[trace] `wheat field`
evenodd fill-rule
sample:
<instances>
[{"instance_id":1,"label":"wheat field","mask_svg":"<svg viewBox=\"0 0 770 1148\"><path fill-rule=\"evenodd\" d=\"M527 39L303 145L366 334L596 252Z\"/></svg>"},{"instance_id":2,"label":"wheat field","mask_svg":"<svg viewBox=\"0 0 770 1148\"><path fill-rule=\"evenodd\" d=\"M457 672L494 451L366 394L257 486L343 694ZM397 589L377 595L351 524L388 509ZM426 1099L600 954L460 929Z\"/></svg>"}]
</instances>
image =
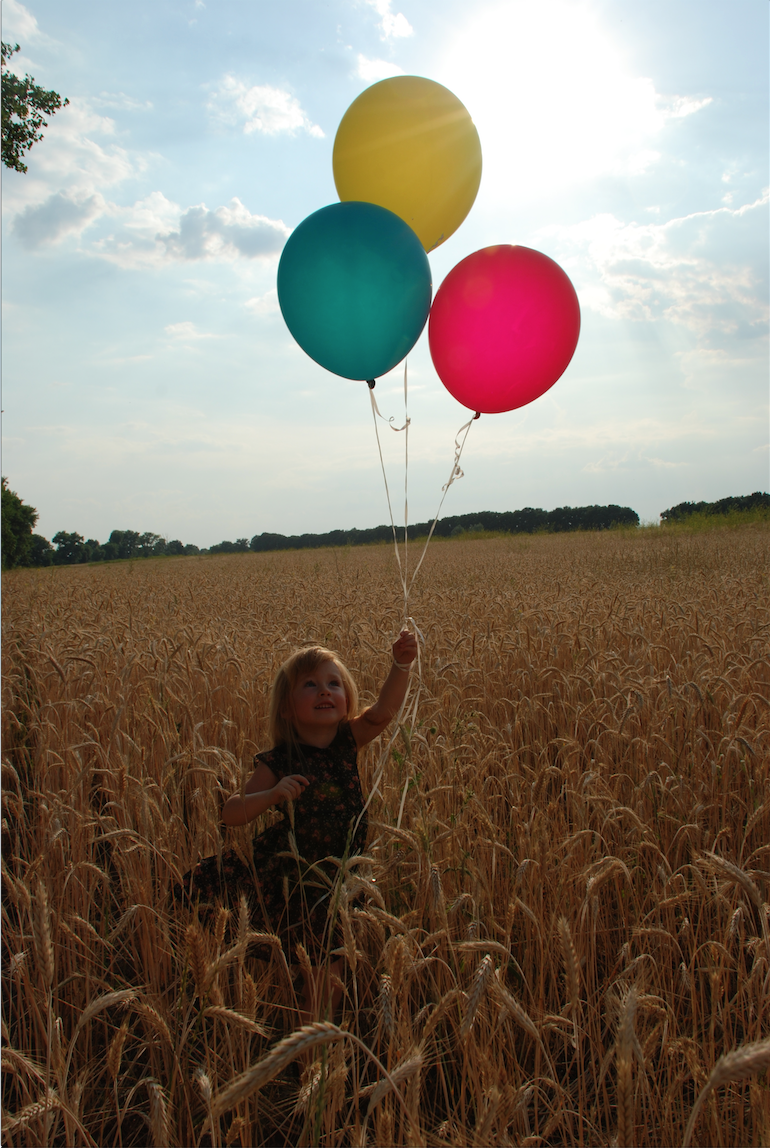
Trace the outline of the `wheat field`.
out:
<instances>
[{"instance_id":1,"label":"wheat field","mask_svg":"<svg viewBox=\"0 0 770 1148\"><path fill-rule=\"evenodd\" d=\"M218 813L266 742L267 689L278 666L296 644L318 641L340 651L370 703L386 671L402 612L393 550L385 547L178 559L13 572L3 577L3 1143L15 1145L590 1145L770 1145L770 936L767 905L770 862L770 536L766 523L696 534L674 529L433 542L411 598L409 610L424 637L416 714L360 756L365 792L384 766L371 806L369 852L341 872L338 900L345 952L342 1011L296 1033L297 955L284 953L242 909L223 910L209 922L171 906L171 887L196 860L228 845L248 847L249 829L222 830Z\"/></svg>"}]
</instances>

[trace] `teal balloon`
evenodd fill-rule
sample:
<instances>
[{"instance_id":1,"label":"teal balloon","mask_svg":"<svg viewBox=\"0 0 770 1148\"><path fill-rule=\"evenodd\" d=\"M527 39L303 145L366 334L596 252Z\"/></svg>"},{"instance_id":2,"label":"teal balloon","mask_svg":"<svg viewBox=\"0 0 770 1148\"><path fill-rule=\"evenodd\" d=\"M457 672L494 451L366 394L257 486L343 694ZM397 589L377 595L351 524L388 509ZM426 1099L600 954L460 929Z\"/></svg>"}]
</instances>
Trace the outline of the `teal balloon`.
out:
<instances>
[{"instance_id":1,"label":"teal balloon","mask_svg":"<svg viewBox=\"0 0 770 1148\"><path fill-rule=\"evenodd\" d=\"M348 201L328 205L306 218L290 235L280 259L277 280L278 299L286 323L295 340L310 357L331 372L349 379L364 380L380 377L402 361L416 343L430 312L432 289L430 266L421 241L406 223L389 210L371 203Z\"/></svg>"}]
</instances>

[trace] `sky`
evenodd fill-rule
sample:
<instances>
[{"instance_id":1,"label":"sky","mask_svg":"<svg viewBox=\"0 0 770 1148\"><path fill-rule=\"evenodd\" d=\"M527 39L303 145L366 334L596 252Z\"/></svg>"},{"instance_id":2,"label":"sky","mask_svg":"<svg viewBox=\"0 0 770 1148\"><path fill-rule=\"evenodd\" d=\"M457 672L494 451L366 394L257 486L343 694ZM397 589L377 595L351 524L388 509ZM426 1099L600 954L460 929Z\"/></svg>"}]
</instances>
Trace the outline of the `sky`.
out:
<instances>
[{"instance_id":1,"label":"sky","mask_svg":"<svg viewBox=\"0 0 770 1148\"><path fill-rule=\"evenodd\" d=\"M473 0L135 0L131 5L82 0L2 0L3 40L22 45L12 67L70 99L27 156L28 174L3 170L3 475L39 513L37 530L49 538L61 529L105 541L113 528L147 531L203 546L269 531L287 534L375 526L389 517L367 387L328 373L304 354L285 327L276 297L276 270L285 239L306 216L337 199L332 172L334 134L347 107L369 84L402 72L440 81L463 101L479 131L484 162L479 196L462 226L430 256L434 292L460 259L490 244L523 244L548 254L569 274L581 302L582 329L575 356L561 379L537 401L512 412L482 416L470 429L462 458L463 479L449 487L442 514L615 503L631 507L648 523L671 505L768 489L768 0ZM426 330L409 356L408 518L432 520L453 465L455 437L470 413L450 396L432 368ZM404 435L379 423L396 524L404 522ZM397 367L375 389L383 416L404 422L403 367Z\"/></svg>"}]
</instances>

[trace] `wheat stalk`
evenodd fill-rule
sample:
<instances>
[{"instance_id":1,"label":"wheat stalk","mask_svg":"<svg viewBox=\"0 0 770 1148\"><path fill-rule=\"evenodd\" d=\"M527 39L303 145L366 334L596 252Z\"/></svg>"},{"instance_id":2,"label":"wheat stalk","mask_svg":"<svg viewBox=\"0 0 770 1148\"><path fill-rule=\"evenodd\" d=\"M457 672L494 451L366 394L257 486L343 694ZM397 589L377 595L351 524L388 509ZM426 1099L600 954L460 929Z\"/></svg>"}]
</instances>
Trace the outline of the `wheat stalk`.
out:
<instances>
[{"instance_id":1,"label":"wheat stalk","mask_svg":"<svg viewBox=\"0 0 770 1148\"><path fill-rule=\"evenodd\" d=\"M50 929L50 915L47 891L43 882L38 879L35 883L32 901L32 922L33 940L37 965L42 977L46 989L50 990L52 986L54 977L54 955Z\"/></svg>"},{"instance_id":2,"label":"wheat stalk","mask_svg":"<svg viewBox=\"0 0 770 1148\"><path fill-rule=\"evenodd\" d=\"M628 991L622 1005L616 1041L617 1100L618 1148L634 1148L635 1137L634 1096L632 1073L632 1056L634 1040L634 1021L638 999L637 987L632 986Z\"/></svg>"},{"instance_id":3,"label":"wheat stalk","mask_svg":"<svg viewBox=\"0 0 770 1148\"><path fill-rule=\"evenodd\" d=\"M475 974L464 1019L461 1026L460 1033L461 1037L466 1037L474 1023L479 1006L494 968L492 957L488 953L480 963Z\"/></svg>"},{"instance_id":4,"label":"wheat stalk","mask_svg":"<svg viewBox=\"0 0 770 1148\"><path fill-rule=\"evenodd\" d=\"M394 1031L393 999L392 978L387 975L383 975L380 981L379 1000L380 1008L383 1024L387 1032L392 1035Z\"/></svg>"},{"instance_id":5,"label":"wheat stalk","mask_svg":"<svg viewBox=\"0 0 770 1148\"><path fill-rule=\"evenodd\" d=\"M207 986L207 975L209 967L209 962L202 933L200 927L196 922L187 927L187 937L190 965L193 975L194 982L200 998L204 997Z\"/></svg>"},{"instance_id":6,"label":"wheat stalk","mask_svg":"<svg viewBox=\"0 0 770 1148\"><path fill-rule=\"evenodd\" d=\"M442 1143L459 1148L480 1139L526 1144L589 1141L614 1124L634 1126L634 1097L644 1092L648 1140L680 1144L689 1114L680 1103L688 1070L700 1091L708 1079L700 1060L713 1043L713 1002L730 1002L730 1024L748 1045L765 1037L762 993L770 954L761 875L770 804L756 805L764 780L770 713L760 689L770 662L757 643L770 614L756 588L768 563L768 529L730 535L730 563L724 561L726 535L619 534L511 537L486 542L439 544L425 588L413 601L418 624L427 623L420 712L405 719L417 785L406 791L384 771L370 809L371 853L343 876L348 899L363 893L373 928L359 929L347 902L359 970L340 1022L354 1086L350 1107L341 1108L348 1061L329 1053L318 1135L326 1143ZM152 1013L137 1008L167 1104L170 1143L193 1143L201 1136L184 1066L195 1049L218 1093L263 1058L262 1037L234 1016L282 1031L297 1006L285 954L275 936L268 959L251 951L249 904L201 929L198 986L182 920L167 902L168 889L202 856L231 847L250 858L250 830L220 831L220 796L237 790L249 754L269 745L264 703L273 671L299 639L337 645L369 701L377 695L383 611L390 624L390 575L384 551L373 549L261 555L10 572L3 581L4 886L8 893L2 940L14 993L2 1027L3 1063L25 1113L38 1101L44 1110L10 1137L15 1140L85 1142L127 1135L132 1099L126 1055L140 1056L133 1018L116 1027L113 1007L94 1013L72 1042L77 1020L109 991L133 985ZM377 1003L387 1055L401 1063L419 1039L425 1058L451 1057L453 1088L444 1091L423 1068L383 1097L367 1122L354 1103L357 1088L384 1077L384 1069L352 1038ZM274 1110L290 1111L282 1087L227 1114L220 1142L262 1144ZM723 1126L748 1143L763 1140L763 1114L747 1104L748 1088L722 1088L719 1109ZM622 993L611 1025L598 1020L598 1002L633 981L639 986L636 1019L621 1049ZM482 994L469 1039L450 1045L469 1011L475 968L485 955L501 966ZM559 916L588 923L586 962L576 932L566 942L556 926ZM477 1036L486 993L499 1023ZM742 851L728 861L701 854L702 842L723 853L730 841ZM391 977L392 1038L385 1018L382 975ZM306 601L309 570L325 601L323 611ZM518 1106L511 1075L529 1082L530 1100ZM37 882L44 883L50 912L34 902ZM731 969L745 977L745 992L733 995ZM475 953L467 994L457 980ZM649 1089L635 1029L650 1059ZM626 710L621 761L615 732ZM369 789L370 760L361 755L362 782ZM443 894L452 930L435 908ZM226 954L228 930L237 926L237 944ZM49 1101L46 1086L56 1080L60 1102ZM168 1078L158 1075L169 1052L174 1062Z\"/></svg>"},{"instance_id":7,"label":"wheat stalk","mask_svg":"<svg viewBox=\"0 0 770 1148\"><path fill-rule=\"evenodd\" d=\"M213 1120L217 1118L278 1075L291 1061L306 1054L311 1048L345 1038L348 1034L330 1022L315 1022L303 1027L285 1038L254 1066L239 1076L213 1098L211 1107Z\"/></svg>"},{"instance_id":8,"label":"wheat stalk","mask_svg":"<svg viewBox=\"0 0 770 1148\"><path fill-rule=\"evenodd\" d=\"M265 1028L246 1016L242 1014L223 1006L210 1006L203 1010L203 1015L220 1019L224 1021L229 1021L238 1025L255 1034L265 1037L269 1035Z\"/></svg>"},{"instance_id":9,"label":"wheat stalk","mask_svg":"<svg viewBox=\"0 0 770 1148\"><path fill-rule=\"evenodd\" d=\"M123 1049L128 1031L128 1021L124 1020L112 1039L108 1048L106 1063L108 1072L114 1083L120 1072Z\"/></svg>"},{"instance_id":10,"label":"wheat stalk","mask_svg":"<svg viewBox=\"0 0 770 1148\"><path fill-rule=\"evenodd\" d=\"M155 1148L169 1148L170 1130L170 1122L168 1102L163 1089L155 1080L146 1081L150 1104L150 1124Z\"/></svg>"},{"instance_id":11,"label":"wheat stalk","mask_svg":"<svg viewBox=\"0 0 770 1148\"><path fill-rule=\"evenodd\" d=\"M770 1068L770 1038L743 1045L719 1058L697 1099L690 1116L682 1143L682 1148L688 1148L700 1109L710 1092L729 1082L747 1079Z\"/></svg>"},{"instance_id":12,"label":"wheat stalk","mask_svg":"<svg viewBox=\"0 0 770 1148\"><path fill-rule=\"evenodd\" d=\"M423 1055L421 1050L417 1049L401 1061L392 1069L387 1077L374 1084L359 1090L359 1096L363 1098L370 1095L366 1116L368 1120L376 1107L389 1092L397 1089L400 1084L407 1080L411 1080L421 1070L423 1063Z\"/></svg>"},{"instance_id":13,"label":"wheat stalk","mask_svg":"<svg viewBox=\"0 0 770 1148\"><path fill-rule=\"evenodd\" d=\"M567 919L562 916L558 921L558 929L562 950L567 984L569 992L569 1000L568 1004L573 1024L573 1043L577 1048L578 1036L577 1024L580 1005L579 962Z\"/></svg>"}]
</instances>

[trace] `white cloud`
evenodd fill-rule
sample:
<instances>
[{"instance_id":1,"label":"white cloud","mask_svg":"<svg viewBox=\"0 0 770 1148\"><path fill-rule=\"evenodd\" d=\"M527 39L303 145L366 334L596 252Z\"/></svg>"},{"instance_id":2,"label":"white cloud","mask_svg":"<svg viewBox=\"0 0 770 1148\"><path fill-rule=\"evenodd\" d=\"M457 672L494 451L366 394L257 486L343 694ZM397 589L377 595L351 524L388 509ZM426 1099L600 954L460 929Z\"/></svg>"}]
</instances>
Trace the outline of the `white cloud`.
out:
<instances>
[{"instance_id":1,"label":"white cloud","mask_svg":"<svg viewBox=\"0 0 770 1148\"><path fill-rule=\"evenodd\" d=\"M106 210L107 206L102 196L97 193L85 197L58 191L40 204L28 206L13 218L12 230L26 247L32 249L48 244L56 243L68 235L80 234Z\"/></svg>"},{"instance_id":2,"label":"white cloud","mask_svg":"<svg viewBox=\"0 0 770 1148\"><path fill-rule=\"evenodd\" d=\"M200 260L205 261L231 262L244 258L248 260L273 258L279 254L290 231L283 222L252 213L235 197L229 205L209 210L204 203L183 209L157 191L127 207L107 204L105 213L118 223L115 230L92 241L85 249L88 253L103 257L125 268L159 267L170 262Z\"/></svg>"},{"instance_id":3,"label":"white cloud","mask_svg":"<svg viewBox=\"0 0 770 1148\"><path fill-rule=\"evenodd\" d=\"M222 337L214 334L200 331L192 321L183 321L178 323L166 325L164 328L165 333L173 339L187 342Z\"/></svg>"},{"instance_id":4,"label":"white cloud","mask_svg":"<svg viewBox=\"0 0 770 1148\"><path fill-rule=\"evenodd\" d=\"M36 17L18 0L3 0L2 8L3 38L13 43L17 40L24 42L38 43L42 46L55 46L57 42L40 30Z\"/></svg>"},{"instance_id":5,"label":"white cloud","mask_svg":"<svg viewBox=\"0 0 770 1148\"><path fill-rule=\"evenodd\" d=\"M278 313L280 309L278 301L277 290L273 287L263 295L254 297L247 300L245 305L248 310L257 315Z\"/></svg>"},{"instance_id":6,"label":"white cloud","mask_svg":"<svg viewBox=\"0 0 770 1148\"><path fill-rule=\"evenodd\" d=\"M26 209L40 206L63 189L66 196L76 201L95 195L101 196L105 189L119 184L147 170L152 157L131 152L109 139L116 134L114 121L93 111L87 101L74 97L69 106L62 108L49 122L43 143L33 146L28 158L29 171L23 180L7 181L4 191L4 213L10 217Z\"/></svg>"},{"instance_id":7,"label":"white cloud","mask_svg":"<svg viewBox=\"0 0 770 1148\"><path fill-rule=\"evenodd\" d=\"M691 214L662 223L623 223L611 214L601 214L572 227L550 226L538 233L545 238L556 238L563 253L565 269L573 273L582 304L610 318L643 321L666 319L684 326L706 340L727 333L761 334L769 317L764 285L738 241L741 218L766 206L769 198L766 192L759 200L736 209L725 207Z\"/></svg>"},{"instance_id":8,"label":"white cloud","mask_svg":"<svg viewBox=\"0 0 770 1148\"><path fill-rule=\"evenodd\" d=\"M228 262L239 260L271 259L279 255L291 230L282 221L251 213L236 197L227 204L211 210L203 203L183 209L158 190L126 206L105 199L100 192L87 190L92 181L84 178L79 189L76 183L72 190L55 192L18 210L12 218L11 231L29 250L60 243L68 238L79 237L83 252L105 258L126 268L157 267L169 262L198 260ZM84 242L83 232L101 222L101 233ZM104 223L115 228L105 234Z\"/></svg>"},{"instance_id":9,"label":"white cloud","mask_svg":"<svg viewBox=\"0 0 770 1148\"><path fill-rule=\"evenodd\" d=\"M663 116L672 119L683 118L698 111L712 103L712 97L697 98L691 97L657 95L657 102Z\"/></svg>"},{"instance_id":10,"label":"white cloud","mask_svg":"<svg viewBox=\"0 0 770 1148\"><path fill-rule=\"evenodd\" d=\"M190 207L181 215L178 228L156 237L170 255L180 259L210 259L229 260L244 256L248 258L269 257L279 254L290 231L281 220L273 220L261 215L252 215L237 198L233 198L229 206L210 210L203 204Z\"/></svg>"},{"instance_id":11,"label":"white cloud","mask_svg":"<svg viewBox=\"0 0 770 1148\"><path fill-rule=\"evenodd\" d=\"M356 76L369 84L394 76L403 74L403 69L392 63L381 59L370 59L359 53L357 57Z\"/></svg>"},{"instance_id":12,"label":"white cloud","mask_svg":"<svg viewBox=\"0 0 770 1148\"><path fill-rule=\"evenodd\" d=\"M293 134L300 129L317 138L324 138L324 131L309 119L297 99L288 92L269 86L250 86L230 73L226 74L210 96L207 105L209 112L222 123L235 124L244 121L243 132L249 134L256 131L269 135L284 133Z\"/></svg>"},{"instance_id":13,"label":"white cloud","mask_svg":"<svg viewBox=\"0 0 770 1148\"><path fill-rule=\"evenodd\" d=\"M402 12L394 14L391 10L391 0L367 0L368 5L381 17L378 27L381 39L390 40L409 37L415 32Z\"/></svg>"},{"instance_id":14,"label":"white cloud","mask_svg":"<svg viewBox=\"0 0 770 1148\"><path fill-rule=\"evenodd\" d=\"M683 376L685 388L699 393L720 394L724 392L726 378L730 380L731 391L736 394L740 394L753 385L754 373L757 362L741 344L733 344L730 350L719 348L699 347L676 354ZM762 356L764 361L762 367L766 374L766 356ZM758 412L752 407L752 416Z\"/></svg>"},{"instance_id":15,"label":"white cloud","mask_svg":"<svg viewBox=\"0 0 770 1148\"><path fill-rule=\"evenodd\" d=\"M97 106L113 108L120 110L135 111L145 111L150 110L154 107L151 101L142 101L130 96L123 92L114 93L102 91L98 97L91 97L91 103Z\"/></svg>"}]
</instances>

